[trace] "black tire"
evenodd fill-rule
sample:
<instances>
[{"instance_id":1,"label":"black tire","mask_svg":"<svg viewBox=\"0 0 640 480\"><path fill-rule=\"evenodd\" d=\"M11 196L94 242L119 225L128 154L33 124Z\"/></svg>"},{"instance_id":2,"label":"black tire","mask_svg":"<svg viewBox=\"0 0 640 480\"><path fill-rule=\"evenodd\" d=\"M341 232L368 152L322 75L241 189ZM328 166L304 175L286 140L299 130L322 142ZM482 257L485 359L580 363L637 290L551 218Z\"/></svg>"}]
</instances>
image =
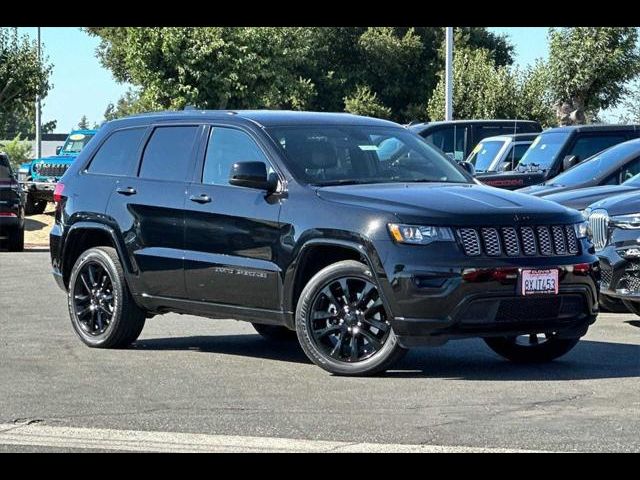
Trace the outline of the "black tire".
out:
<instances>
[{"instance_id":1,"label":"black tire","mask_svg":"<svg viewBox=\"0 0 640 480\"><path fill-rule=\"evenodd\" d=\"M299 342L308 358L320 367L336 375L353 376L375 375L386 370L403 357L407 350L400 346L387 317L388 309L379 296L379 287L369 268L360 262L349 260L336 263L325 268L312 277L301 293L296 310L296 330ZM353 286L354 292L344 293L342 301L347 300L352 307L346 308L334 295L335 305L324 292L341 282L349 282L353 285L361 281L364 286L361 292L355 292L357 286ZM315 309L324 302L326 306L326 313L331 315L331 319L313 319L315 313L323 313ZM375 308L378 319L371 317L367 321L361 309L369 311L371 305L377 305ZM351 359L341 359L346 344L350 352ZM318 331L322 332L333 330L332 334L320 333L327 345L317 338ZM355 311L356 305L372 296ZM338 316L349 315L348 321ZM355 321L361 319L356 330ZM370 322L380 326L374 328ZM362 349L362 359L358 358ZM355 360L351 360L355 351ZM326 328L321 324L326 321ZM374 337L381 334L382 338ZM347 344L347 337L351 343ZM347 323L352 326L346 327Z\"/></svg>"},{"instance_id":2,"label":"black tire","mask_svg":"<svg viewBox=\"0 0 640 480\"><path fill-rule=\"evenodd\" d=\"M513 362L520 363L542 363L549 362L568 353L578 343L579 339L568 339L558 338L554 333L544 334L544 341L540 341L539 334L524 335L519 337L490 337L484 339L487 345L497 354ZM536 343L532 342L533 335L536 335ZM525 343L520 343L521 337L524 337Z\"/></svg>"},{"instance_id":3,"label":"black tire","mask_svg":"<svg viewBox=\"0 0 640 480\"><path fill-rule=\"evenodd\" d=\"M128 346L138 338L145 324L145 312L136 305L127 287L122 266L115 249L108 247L96 247L83 252L75 263L71 273L68 292L68 305L72 326L82 341L87 345L94 348L123 348ZM99 286L99 282L91 282L90 274L85 276L84 283L82 276L93 268L100 272L102 278L105 273L109 276L106 291L111 296L111 304L108 309L111 313L107 326L95 332L91 332L91 328L96 326L96 320L82 320L86 308L82 308L79 298L84 297L91 297L91 306L94 306L94 299L87 289ZM95 315L103 315L107 314L99 311ZM106 285L104 279L100 285ZM105 323L103 318L100 325Z\"/></svg>"},{"instance_id":4,"label":"black tire","mask_svg":"<svg viewBox=\"0 0 640 480\"><path fill-rule=\"evenodd\" d=\"M624 302L619 299L614 298L606 296L601 294L599 297L599 302L600 310L604 312L619 313L628 313L632 311Z\"/></svg>"},{"instance_id":5,"label":"black tire","mask_svg":"<svg viewBox=\"0 0 640 480\"><path fill-rule=\"evenodd\" d=\"M10 232L8 238L7 243L7 247L10 252L22 252L24 249L24 228L19 229L17 228Z\"/></svg>"},{"instance_id":6,"label":"black tire","mask_svg":"<svg viewBox=\"0 0 640 480\"><path fill-rule=\"evenodd\" d=\"M626 300L622 300L623 304L627 308L628 312L630 312L640 316L640 302L630 301Z\"/></svg>"},{"instance_id":7,"label":"black tire","mask_svg":"<svg viewBox=\"0 0 640 480\"><path fill-rule=\"evenodd\" d=\"M287 328L283 326L261 324L257 323L252 323L254 328L263 338L274 341L289 341L297 339L296 332Z\"/></svg>"},{"instance_id":8,"label":"black tire","mask_svg":"<svg viewBox=\"0 0 640 480\"><path fill-rule=\"evenodd\" d=\"M27 199L25 205L25 215L38 215L44 213L47 205L47 201L43 200L35 200L32 195L27 195Z\"/></svg>"}]
</instances>

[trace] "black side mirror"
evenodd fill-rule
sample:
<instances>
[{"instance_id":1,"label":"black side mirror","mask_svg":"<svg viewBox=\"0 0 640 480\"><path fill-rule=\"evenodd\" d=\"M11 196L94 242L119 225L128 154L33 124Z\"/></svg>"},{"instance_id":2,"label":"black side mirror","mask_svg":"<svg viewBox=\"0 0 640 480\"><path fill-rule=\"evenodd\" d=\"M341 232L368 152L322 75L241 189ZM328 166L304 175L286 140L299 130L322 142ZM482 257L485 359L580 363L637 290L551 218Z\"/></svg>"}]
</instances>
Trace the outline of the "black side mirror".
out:
<instances>
[{"instance_id":1,"label":"black side mirror","mask_svg":"<svg viewBox=\"0 0 640 480\"><path fill-rule=\"evenodd\" d=\"M268 176L265 162L249 161L247 162L240 162L234 163L231 169L229 182L231 185L264 190L270 193L276 190L277 186L277 177L273 176Z\"/></svg>"},{"instance_id":2,"label":"black side mirror","mask_svg":"<svg viewBox=\"0 0 640 480\"><path fill-rule=\"evenodd\" d=\"M567 170L579 163L579 157L578 157L574 155L568 155L564 157L563 162L563 170Z\"/></svg>"},{"instance_id":3,"label":"black side mirror","mask_svg":"<svg viewBox=\"0 0 640 480\"><path fill-rule=\"evenodd\" d=\"M457 163L472 176L475 176L475 169L474 165L470 162L464 161Z\"/></svg>"},{"instance_id":4,"label":"black side mirror","mask_svg":"<svg viewBox=\"0 0 640 480\"><path fill-rule=\"evenodd\" d=\"M56 149L56 155L59 155L62 150L63 146L57 146Z\"/></svg>"}]
</instances>

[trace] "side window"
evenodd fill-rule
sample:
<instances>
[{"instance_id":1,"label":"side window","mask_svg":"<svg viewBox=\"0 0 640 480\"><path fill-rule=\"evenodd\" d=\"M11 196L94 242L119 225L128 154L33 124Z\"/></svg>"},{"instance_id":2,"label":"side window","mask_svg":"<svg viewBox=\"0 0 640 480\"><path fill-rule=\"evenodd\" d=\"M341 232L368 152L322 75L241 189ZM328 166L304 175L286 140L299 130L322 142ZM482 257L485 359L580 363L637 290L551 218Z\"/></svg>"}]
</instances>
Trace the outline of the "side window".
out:
<instances>
[{"instance_id":1,"label":"side window","mask_svg":"<svg viewBox=\"0 0 640 480\"><path fill-rule=\"evenodd\" d=\"M585 136L578 138L569 154L577 157L580 162L609 147L625 141L627 137L620 135L605 135L601 136Z\"/></svg>"},{"instance_id":2,"label":"side window","mask_svg":"<svg viewBox=\"0 0 640 480\"><path fill-rule=\"evenodd\" d=\"M450 154L454 159L460 161L464 160L465 152L466 127L455 125L439 129L425 137L427 141L441 150L446 154Z\"/></svg>"},{"instance_id":3,"label":"side window","mask_svg":"<svg viewBox=\"0 0 640 480\"><path fill-rule=\"evenodd\" d=\"M192 152L199 126L172 126L170 127L157 127L154 131L146 146L143 156L139 176L142 178L181 181L186 181L191 166Z\"/></svg>"},{"instance_id":4,"label":"side window","mask_svg":"<svg viewBox=\"0 0 640 480\"><path fill-rule=\"evenodd\" d=\"M267 172L273 172L265 155L251 137L242 131L230 128L218 127L213 127L210 134L206 154L202 179L202 183L216 185L228 185L229 177L232 165L237 162L258 161L264 162L267 166Z\"/></svg>"},{"instance_id":5,"label":"side window","mask_svg":"<svg viewBox=\"0 0 640 480\"><path fill-rule=\"evenodd\" d=\"M630 162L620 170L619 178L619 182L622 183L628 180L639 173L640 173L640 157Z\"/></svg>"},{"instance_id":6,"label":"side window","mask_svg":"<svg viewBox=\"0 0 640 480\"><path fill-rule=\"evenodd\" d=\"M87 171L91 173L124 176L130 173L132 165L138 160L135 157L140 142L145 132L145 128L133 128L115 132L102 144L89 165Z\"/></svg>"}]
</instances>

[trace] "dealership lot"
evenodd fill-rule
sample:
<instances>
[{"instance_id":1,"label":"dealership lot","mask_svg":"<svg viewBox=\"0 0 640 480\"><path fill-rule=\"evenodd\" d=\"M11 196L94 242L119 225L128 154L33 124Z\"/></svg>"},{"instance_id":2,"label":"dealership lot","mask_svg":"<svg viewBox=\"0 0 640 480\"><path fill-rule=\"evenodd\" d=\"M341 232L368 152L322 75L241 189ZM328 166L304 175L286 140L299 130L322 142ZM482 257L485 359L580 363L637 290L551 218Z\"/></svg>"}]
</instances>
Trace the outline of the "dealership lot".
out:
<instances>
[{"instance_id":1,"label":"dealership lot","mask_svg":"<svg viewBox=\"0 0 640 480\"><path fill-rule=\"evenodd\" d=\"M51 450L81 450L98 444L102 450L130 450L132 438L140 438L141 449L161 450L173 442L186 449L223 450L230 445L236 449L321 451L357 449L360 444L379 444L379 450L410 449L421 443L425 449L444 448L593 451L602 450L637 451L640 447L640 318L630 314L603 314L575 350L549 366L519 366L500 359L479 340L454 341L440 348L413 350L394 370L375 378L335 378L310 363L296 343L269 343L257 335L250 325L229 320L218 321L171 314L149 320L137 344L126 350L92 350L83 345L73 332L68 317L65 297L51 278L48 251L31 251L23 253L0 253L0 451Z\"/></svg>"}]
</instances>

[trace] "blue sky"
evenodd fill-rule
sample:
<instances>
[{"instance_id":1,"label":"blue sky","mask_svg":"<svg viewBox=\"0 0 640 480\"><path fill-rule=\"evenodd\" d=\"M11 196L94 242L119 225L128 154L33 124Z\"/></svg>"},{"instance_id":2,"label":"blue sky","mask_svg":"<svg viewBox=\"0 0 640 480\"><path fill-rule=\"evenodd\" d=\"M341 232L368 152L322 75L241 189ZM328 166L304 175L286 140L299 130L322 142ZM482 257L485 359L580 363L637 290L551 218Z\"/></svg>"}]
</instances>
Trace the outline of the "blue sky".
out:
<instances>
[{"instance_id":1,"label":"blue sky","mask_svg":"<svg viewBox=\"0 0 640 480\"><path fill-rule=\"evenodd\" d=\"M98 39L87 34L78 27L46 27L41 29L41 36L44 47L44 51L54 65L52 77L53 88L45 100L42 115L45 122L54 119L58 120L56 132L67 132L77 125L82 115L86 115L91 123L102 121L104 112L109 103L115 103L127 89L127 85L118 84L113 78L110 72L102 67L95 55ZM523 27L507 28L489 28L494 32L507 34L515 47L516 63L522 66L530 64L537 58L546 58L548 53L546 36L548 29L539 27ZM37 28L20 28L19 31L35 38Z\"/></svg>"}]
</instances>

